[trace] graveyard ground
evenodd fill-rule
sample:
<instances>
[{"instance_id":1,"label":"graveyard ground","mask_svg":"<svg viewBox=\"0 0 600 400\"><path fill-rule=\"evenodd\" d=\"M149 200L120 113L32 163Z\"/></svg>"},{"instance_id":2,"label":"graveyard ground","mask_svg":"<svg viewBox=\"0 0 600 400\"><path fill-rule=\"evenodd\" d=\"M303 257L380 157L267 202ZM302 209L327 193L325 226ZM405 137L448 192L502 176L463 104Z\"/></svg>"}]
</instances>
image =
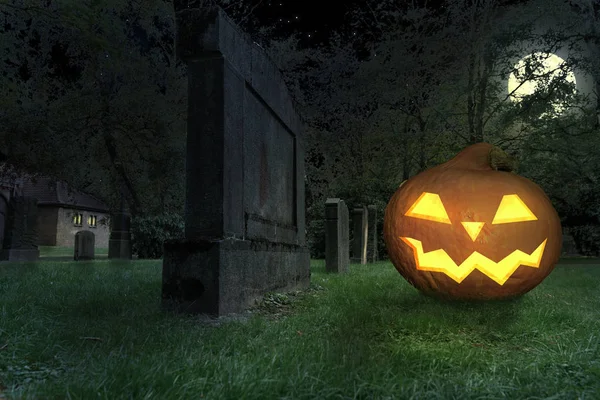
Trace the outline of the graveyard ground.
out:
<instances>
[{"instance_id":1,"label":"graveyard ground","mask_svg":"<svg viewBox=\"0 0 600 400\"><path fill-rule=\"evenodd\" d=\"M0 398L37 399L142 399L405 399L548 398L559 399L596 398L600 392L600 349L599 344L600 274L599 259L565 259L541 285L519 300L484 304L444 303L418 294L387 262L351 266L349 275L326 274L323 260L312 260L312 289L297 294L269 294L251 314L210 323L197 317L167 314L160 310L161 260L70 262L43 261L33 265L0 264Z\"/></svg>"},{"instance_id":2,"label":"graveyard ground","mask_svg":"<svg viewBox=\"0 0 600 400\"><path fill-rule=\"evenodd\" d=\"M50 246L39 246L40 252L40 257L73 257L74 253L74 249L72 247ZM96 256L105 257L108 255L108 248L103 248L95 247L94 252Z\"/></svg>"}]
</instances>

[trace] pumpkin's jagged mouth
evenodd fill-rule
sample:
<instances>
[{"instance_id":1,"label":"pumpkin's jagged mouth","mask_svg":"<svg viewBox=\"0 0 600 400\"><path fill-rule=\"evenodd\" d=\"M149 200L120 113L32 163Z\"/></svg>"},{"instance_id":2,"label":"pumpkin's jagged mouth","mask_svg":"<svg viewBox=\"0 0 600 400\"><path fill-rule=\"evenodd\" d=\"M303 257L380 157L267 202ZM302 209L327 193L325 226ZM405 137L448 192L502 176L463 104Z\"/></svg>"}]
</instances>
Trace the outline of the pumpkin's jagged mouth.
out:
<instances>
[{"instance_id":1,"label":"pumpkin's jagged mouth","mask_svg":"<svg viewBox=\"0 0 600 400\"><path fill-rule=\"evenodd\" d=\"M475 251L458 266L443 249L434 250L424 253L423 250L422 242L416 239L405 237L399 237L413 249L416 264L418 270L441 272L445 274L460 284L474 269L477 269L496 282L501 285L505 283L521 264L522 265L538 268L542 258L543 253L547 240L546 238L530 255L520 250L516 250L498 262L493 261L480 253Z\"/></svg>"}]
</instances>

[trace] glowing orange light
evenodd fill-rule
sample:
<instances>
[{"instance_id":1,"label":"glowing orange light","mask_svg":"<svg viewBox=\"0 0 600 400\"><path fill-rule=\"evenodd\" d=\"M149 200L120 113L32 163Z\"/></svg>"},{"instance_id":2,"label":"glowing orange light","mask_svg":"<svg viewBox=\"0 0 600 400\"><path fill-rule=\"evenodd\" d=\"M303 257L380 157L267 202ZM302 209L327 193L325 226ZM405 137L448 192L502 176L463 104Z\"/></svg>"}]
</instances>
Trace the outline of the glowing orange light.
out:
<instances>
[{"instance_id":1,"label":"glowing orange light","mask_svg":"<svg viewBox=\"0 0 600 400\"><path fill-rule=\"evenodd\" d=\"M519 197L515 193L510 195L504 195L492 222L492 224L499 224L517 222L537 220L537 218Z\"/></svg>"},{"instance_id":2,"label":"glowing orange light","mask_svg":"<svg viewBox=\"0 0 600 400\"><path fill-rule=\"evenodd\" d=\"M441 272L445 274L460 284L474 269L477 269L502 286L521 264L522 265L538 268L540 263L547 240L544 240L530 255L520 250L516 250L498 262L497 263L475 251L458 266L443 249L431 251L424 253L421 241L411 238L399 237L413 249L416 264L418 270Z\"/></svg>"},{"instance_id":3,"label":"glowing orange light","mask_svg":"<svg viewBox=\"0 0 600 400\"><path fill-rule=\"evenodd\" d=\"M406 213L406 216L424 219L448 224L452 224L444 207L439 195L431 193L425 192L424 191Z\"/></svg>"},{"instance_id":4,"label":"glowing orange light","mask_svg":"<svg viewBox=\"0 0 600 400\"><path fill-rule=\"evenodd\" d=\"M461 222L467 232L472 240L475 241L475 240L479 234L483 227L485 223L483 222Z\"/></svg>"}]
</instances>

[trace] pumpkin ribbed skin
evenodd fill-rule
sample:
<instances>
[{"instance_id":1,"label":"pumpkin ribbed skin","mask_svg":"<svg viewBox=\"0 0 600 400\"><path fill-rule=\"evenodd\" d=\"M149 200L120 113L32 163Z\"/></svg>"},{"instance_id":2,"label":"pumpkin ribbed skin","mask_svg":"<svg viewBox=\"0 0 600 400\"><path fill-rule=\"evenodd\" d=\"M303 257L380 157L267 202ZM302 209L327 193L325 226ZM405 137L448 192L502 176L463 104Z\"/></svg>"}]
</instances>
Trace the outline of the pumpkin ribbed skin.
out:
<instances>
[{"instance_id":1,"label":"pumpkin ribbed skin","mask_svg":"<svg viewBox=\"0 0 600 400\"><path fill-rule=\"evenodd\" d=\"M384 219L384 238L390 259L400 274L415 287L426 294L456 299L471 299L482 300L508 298L521 295L531 290L550 274L559 258L562 244L562 232L559 218L549 199L539 186L525 178L511 172L494 169L490 155L500 150L487 143L478 143L465 149L450 161L421 173L404 182L393 195L386 208ZM538 267L521 265L501 284L492 279L478 268L473 269L460 283L443 272L418 269L415 251L402 237L416 239L422 243L423 253L442 249L459 267L474 251L497 263L518 249L529 256L546 240ZM404 215L424 192L437 194L442 202L450 221L445 223ZM538 220L491 224L504 195L517 195L535 216ZM461 222L478 222L485 223L474 241L469 235Z\"/></svg>"}]
</instances>

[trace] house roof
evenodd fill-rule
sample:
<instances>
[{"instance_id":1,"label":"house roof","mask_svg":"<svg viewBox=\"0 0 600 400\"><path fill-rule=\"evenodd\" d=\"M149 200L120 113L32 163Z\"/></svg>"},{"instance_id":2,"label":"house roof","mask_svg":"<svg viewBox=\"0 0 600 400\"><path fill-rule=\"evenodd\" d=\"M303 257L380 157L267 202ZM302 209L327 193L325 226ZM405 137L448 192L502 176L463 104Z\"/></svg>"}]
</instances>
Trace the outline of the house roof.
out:
<instances>
[{"instance_id":1,"label":"house roof","mask_svg":"<svg viewBox=\"0 0 600 400\"><path fill-rule=\"evenodd\" d=\"M108 207L101 201L93 196L69 187L65 182L55 181L45 177L37 177L34 182L28 178L24 178L22 186L22 195L38 198L38 205L55 206L84 209L94 211L105 212L109 211Z\"/></svg>"},{"instance_id":2,"label":"house roof","mask_svg":"<svg viewBox=\"0 0 600 400\"><path fill-rule=\"evenodd\" d=\"M108 208L102 201L87 193L72 188L65 182L38 175L34 178L32 175L4 163L0 163L0 189L4 189L13 190L17 193L26 196L34 197L38 199L38 205L45 206L55 206L102 212L109 212Z\"/></svg>"}]
</instances>

